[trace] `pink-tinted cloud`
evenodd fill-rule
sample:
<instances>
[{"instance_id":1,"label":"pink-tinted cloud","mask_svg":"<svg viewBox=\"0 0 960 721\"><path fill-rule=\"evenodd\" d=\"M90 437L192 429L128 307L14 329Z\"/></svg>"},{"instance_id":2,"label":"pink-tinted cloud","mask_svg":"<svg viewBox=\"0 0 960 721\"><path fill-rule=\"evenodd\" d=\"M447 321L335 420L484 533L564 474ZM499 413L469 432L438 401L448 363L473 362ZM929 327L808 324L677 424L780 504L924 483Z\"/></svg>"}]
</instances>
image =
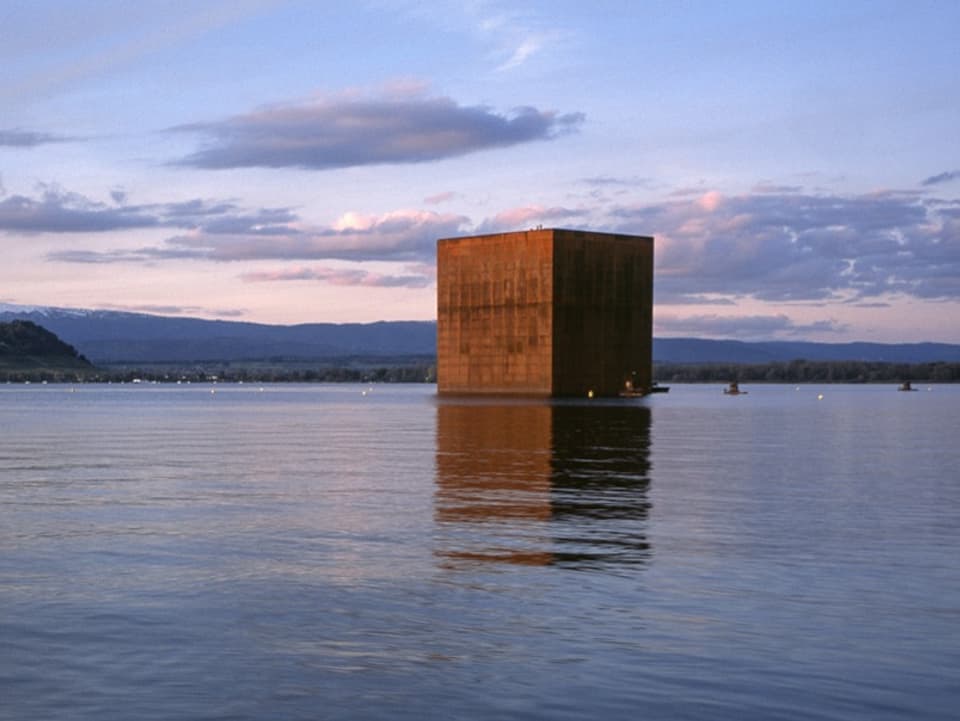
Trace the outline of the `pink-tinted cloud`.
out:
<instances>
[{"instance_id":1,"label":"pink-tinted cloud","mask_svg":"<svg viewBox=\"0 0 960 721\"><path fill-rule=\"evenodd\" d=\"M446 191L424 198L424 203L431 205L439 204L451 201L459 197L458 193L451 191Z\"/></svg>"},{"instance_id":2,"label":"pink-tinted cloud","mask_svg":"<svg viewBox=\"0 0 960 721\"><path fill-rule=\"evenodd\" d=\"M586 216L589 211L559 207L546 207L538 205L533 205L513 208L500 212L493 217L482 222L477 228L477 232L486 233L502 232L525 229L540 224L553 224Z\"/></svg>"},{"instance_id":3,"label":"pink-tinted cloud","mask_svg":"<svg viewBox=\"0 0 960 721\"><path fill-rule=\"evenodd\" d=\"M208 261L266 260L313 261L323 260L433 262L437 238L522 229L540 225L570 227L607 214L599 229L656 236L656 302L714 304L742 298L773 302L864 302L898 295L924 299L960 299L960 201L913 191L853 195L764 190L731 196L701 190L695 196L671 197L663 202L607 206L604 210L528 205L507 209L479 222L461 215L410 209L378 214L346 213L327 225L310 225L289 208L241 208L235 202L199 199L165 204L133 205L122 192L106 204L51 186L42 186L35 197L15 195L0 199L0 231L22 233L111 233L140 228L172 228L179 231L156 245L126 246L106 251L74 246L48 254L51 260L80 263L157 262L173 259Z\"/></svg>"},{"instance_id":4,"label":"pink-tinted cloud","mask_svg":"<svg viewBox=\"0 0 960 721\"><path fill-rule=\"evenodd\" d=\"M271 271L260 271L247 273L240 276L244 281L254 283L262 282L315 281L337 286L353 286L397 288L395 287L421 288L428 287L434 280L430 275L416 272L405 275L397 275L374 273L361 268L296 267Z\"/></svg>"}]
</instances>

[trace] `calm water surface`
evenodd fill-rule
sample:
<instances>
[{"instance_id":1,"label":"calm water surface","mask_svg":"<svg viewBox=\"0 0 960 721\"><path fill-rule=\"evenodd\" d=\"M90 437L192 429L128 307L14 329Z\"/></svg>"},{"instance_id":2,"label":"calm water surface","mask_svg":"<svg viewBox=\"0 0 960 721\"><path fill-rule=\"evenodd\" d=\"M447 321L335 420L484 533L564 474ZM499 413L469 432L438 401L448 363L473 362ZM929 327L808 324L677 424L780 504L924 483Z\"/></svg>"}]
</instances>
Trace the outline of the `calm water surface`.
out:
<instances>
[{"instance_id":1,"label":"calm water surface","mask_svg":"<svg viewBox=\"0 0 960 721\"><path fill-rule=\"evenodd\" d=\"M960 698L960 386L899 393L891 386L751 386L747 396L724 397L719 386L673 386L670 393L630 404L438 401L434 386L0 386L0 720L564 719L954 719Z\"/></svg>"}]
</instances>

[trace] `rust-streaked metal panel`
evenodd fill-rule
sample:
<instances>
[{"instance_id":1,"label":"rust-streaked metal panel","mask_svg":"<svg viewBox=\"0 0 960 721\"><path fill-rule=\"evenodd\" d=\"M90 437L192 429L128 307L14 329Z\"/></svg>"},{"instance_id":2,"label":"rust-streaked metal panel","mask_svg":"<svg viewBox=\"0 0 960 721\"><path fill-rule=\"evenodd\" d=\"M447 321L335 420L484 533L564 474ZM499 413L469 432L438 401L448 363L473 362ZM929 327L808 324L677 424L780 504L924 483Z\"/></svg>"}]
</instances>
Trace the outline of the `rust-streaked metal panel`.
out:
<instances>
[{"instance_id":1,"label":"rust-streaked metal panel","mask_svg":"<svg viewBox=\"0 0 960 721\"><path fill-rule=\"evenodd\" d=\"M582 231L557 230L554 234L553 361L553 396L582 396L592 392L598 396L615 396L627 389L627 383L638 389L648 389L651 383L652 337L653 243L651 237L594 233Z\"/></svg>"},{"instance_id":2,"label":"rust-streaked metal panel","mask_svg":"<svg viewBox=\"0 0 960 721\"><path fill-rule=\"evenodd\" d=\"M440 392L550 395L552 379L551 325L552 321L552 234L547 230L439 240L438 246L438 380Z\"/></svg>"},{"instance_id":3,"label":"rust-streaked metal panel","mask_svg":"<svg viewBox=\"0 0 960 721\"><path fill-rule=\"evenodd\" d=\"M438 240L438 389L440 393L538 395L542 396L617 395L629 380L637 389L649 387L651 374L653 238L570 230L540 229L527 231Z\"/></svg>"}]
</instances>

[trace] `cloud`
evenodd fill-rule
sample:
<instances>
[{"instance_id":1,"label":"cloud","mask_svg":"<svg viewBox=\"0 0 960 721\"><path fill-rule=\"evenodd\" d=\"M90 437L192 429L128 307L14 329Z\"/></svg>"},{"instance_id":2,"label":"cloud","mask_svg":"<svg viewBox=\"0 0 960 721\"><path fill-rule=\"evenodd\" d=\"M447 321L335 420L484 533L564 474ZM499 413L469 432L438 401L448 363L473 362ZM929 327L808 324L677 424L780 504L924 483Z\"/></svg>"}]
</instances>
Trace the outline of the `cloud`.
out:
<instances>
[{"instance_id":1,"label":"cloud","mask_svg":"<svg viewBox=\"0 0 960 721\"><path fill-rule=\"evenodd\" d=\"M437 238L461 234L468 221L464 216L416 210L399 210L377 215L346 213L329 226L313 226L306 224L291 210L284 208L244 211L229 203L210 204L205 201L192 201L187 203L147 206L156 212L152 225L181 227L187 231L168 238L158 245L108 250L65 249L49 253L48 260L73 263L131 263L181 259L229 262L245 260L307 260L332 259L362 261L366 260L433 261Z\"/></svg>"},{"instance_id":2,"label":"cloud","mask_svg":"<svg viewBox=\"0 0 960 721\"><path fill-rule=\"evenodd\" d=\"M46 256L49 261L84 264L101 264L131 262L143 262L149 258L152 249L144 248L139 250L120 250L98 251L79 249L72 249L53 251Z\"/></svg>"},{"instance_id":3,"label":"cloud","mask_svg":"<svg viewBox=\"0 0 960 721\"><path fill-rule=\"evenodd\" d=\"M782 185L766 182L761 182L754 185L751 192L759 194L765 193L780 194L786 194L802 192L803 186L786 185Z\"/></svg>"},{"instance_id":4,"label":"cloud","mask_svg":"<svg viewBox=\"0 0 960 721\"><path fill-rule=\"evenodd\" d=\"M111 233L147 228L170 228L167 239L147 245L118 244L114 249L65 248L49 253L48 260L72 263L156 263L171 260L217 261L387 261L433 263L437 239L471 233L501 232L540 225L572 227L589 219L597 229L656 236L656 302L661 305L721 305L748 299L773 303L884 302L895 296L932 300L960 299L960 200L929 198L914 192L890 192L856 195L766 191L729 196L714 191L651 203L589 208L528 205L507 209L477 223L464 215L406 208L379 214L345 213L329 224L308 224L291 208L244 208L229 200L194 199L172 203L133 205L120 196L105 204L52 186L42 186L36 198L17 195L0 198L0 232ZM395 280L381 278L380 283L413 284L416 273L404 273Z\"/></svg>"},{"instance_id":5,"label":"cloud","mask_svg":"<svg viewBox=\"0 0 960 721\"><path fill-rule=\"evenodd\" d=\"M110 193L112 204L96 201L78 193L69 192L53 184L40 184L36 196L12 195L0 201L0 231L27 233L95 233L144 228L167 227L201 231L212 234L241 232L253 235L269 235L289 231L289 224L297 219L289 208L268 208L245 212L230 202L199 199L162 204L128 204L126 192L115 190Z\"/></svg>"},{"instance_id":6,"label":"cloud","mask_svg":"<svg viewBox=\"0 0 960 721\"><path fill-rule=\"evenodd\" d=\"M956 170L952 171L947 171L924 179L921 183L922 186L930 186L948 182L953 180L960 179L960 170Z\"/></svg>"},{"instance_id":7,"label":"cloud","mask_svg":"<svg viewBox=\"0 0 960 721\"><path fill-rule=\"evenodd\" d=\"M412 96L407 94L379 99L340 98L271 107L218 122L180 126L175 131L197 133L206 138L206 146L178 162L182 165L210 169L249 167L294 168L321 170L378 164L420 163L539 140L549 140L576 130L585 119L582 113L561 114L520 106L507 115L498 114L483 106L460 106L450 98Z\"/></svg>"},{"instance_id":8,"label":"cloud","mask_svg":"<svg viewBox=\"0 0 960 721\"><path fill-rule=\"evenodd\" d=\"M598 187L612 186L621 187L651 187L653 183L652 179L637 176L621 177L602 175L582 178L580 182L591 186Z\"/></svg>"},{"instance_id":9,"label":"cloud","mask_svg":"<svg viewBox=\"0 0 960 721\"><path fill-rule=\"evenodd\" d=\"M236 235L243 234L253 236L282 236L299 233L295 226L299 217L287 208L274 208L272 209L261 209L250 212L226 212L205 218L197 224L198 231L212 235Z\"/></svg>"},{"instance_id":10,"label":"cloud","mask_svg":"<svg viewBox=\"0 0 960 721\"><path fill-rule=\"evenodd\" d=\"M79 194L68 193L55 186L42 186L40 198L31 198L20 195L9 196L0 202L0 230L33 233L45 232L58 233L83 232L96 232L156 226L159 222L156 216L136 206L115 207L92 201Z\"/></svg>"},{"instance_id":11,"label":"cloud","mask_svg":"<svg viewBox=\"0 0 960 721\"><path fill-rule=\"evenodd\" d=\"M726 196L712 191L695 197L610 209L615 231L656 235L657 292L667 297L716 295L776 302L866 299L895 294L928 299L960 298L960 278L955 271L960 263L960 218L952 212L959 204L927 200L912 193L885 192L860 195L805 194L791 191Z\"/></svg>"},{"instance_id":12,"label":"cloud","mask_svg":"<svg viewBox=\"0 0 960 721\"><path fill-rule=\"evenodd\" d=\"M0 147L18 147L25 148L54 143L67 142L73 139L35 131L27 131L19 129L0 129Z\"/></svg>"},{"instance_id":13,"label":"cloud","mask_svg":"<svg viewBox=\"0 0 960 721\"><path fill-rule=\"evenodd\" d=\"M715 314L683 316L658 313L655 319L655 333L665 335L682 335L748 339L779 337L798 337L813 333L844 333L846 326L830 319L806 324L797 323L785 315L721 316Z\"/></svg>"},{"instance_id":14,"label":"cloud","mask_svg":"<svg viewBox=\"0 0 960 721\"><path fill-rule=\"evenodd\" d=\"M735 306L737 302L728 296L717 295L699 294L687 292L673 292L662 290L655 283L654 300L656 304L669 305L674 306L678 305L715 306Z\"/></svg>"},{"instance_id":15,"label":"cloud","mask_svg":"<svg viewBox=\"0 0 960 721\"><path fill-rule=\"evenodd\" d=\"M523 64L532 56L541 50L544 41L540 38L535 36L531 36L523 39L515 49L511 56L496 69L499 71L506 71L517 67Z\"/></svg>"},{"instance_id":16,"label":"cloud","mask_svg":"<svg viewBox=\"0 0 960 721\"><path fill-rule=\"evenodd\" d=\"M232 212L238 208L234 203L226 201L211 202L203 199L193 199L186 201L172 202L160 206L167 217L176 218L200 219L213 216L222 216Z\"/></svg>"},{"instance_id":17,"label":"cloud","mask_svg":"<svg viewBox=\"0 0 960 721\"><path fill-rule=\"evenodd\" d=\"M88 3L83 9L83 18L80 23L72 12L53 12L45 3L5 3L3 17L4 43L0 50L0 62L32 57L45 59L34 71L21 74L9 72L0 84L0 104L22 102L27 98L43 96L58 88L76 87L85 79L107 74L117 69L134 67L141 58L173 47L205 33L261 11L264 6L276 0L233 0L229 2L185 4L172 13L167 2L125 3L121 6L112 2ZM6 10L16 6L16 11Z\"/></svg>"},{"instance_id":18,"label":"cloud","mask_svg":"<svg viewBox=\"0 0 960 721\"><path fill-rule=\"evenodd\" d=\"M241 309L212 309L204 306L180 305L153 305L149 304L133 305L100 304L98 308L103 309L139 313L155 314L167 316L171 315L186 316L210 316L232 318L246 317L248 311Z\"/></svg>"},{"instance_id":19,"label":"cloud","mask_svg":"<svg viewBox=\"0 0 960 721\"><path fill-rule=\"evenodd\" d=\"M267 238L260 233L220 234L201 231L168 239L164 245L153 252L154 257L189 257L221 261L264 259L314 260L319 259L362 260L424 260L434 258L436 239L461 233L467 219L462 216L415 210L400 210L379 215L345 214L329 227L304 227L288 225L285 233L273 233Z\"/></svg>"},{"instance_id":20,"label":"cloud","mask_svg":"<svg viewBox=\"0 0 960 721\"><path fill-rule=\"evenodd\" d=\"M883 309L892 307L892 304L890 302L878 301L874 301L870 302L854 302L850 304L856 307L861 308Z\"/></svg>"},{"instance_id":21,"label":"cloud","mask_svg":"<svg viewBox=\"0 0 960 721\"><path fill-rule=\"evenodd\" d=\"M571 209L558 206L552 207L546 207L537 205L512 208L497 214L493 217L482 222L476 229L476 233L494 233L529 228L534 225L578 218L588 215L588 211L580 209Z\"/></svg>"},{"instance_id":22,"label":"cloud","mask_svg":"<svg viewBox=\"0 0 960 721\"><path fill-rule=\"evenodd\" d=\"M425 204L435 205L451 201L459 197L458 193L451 191L446 191L429 196L423 199Z\"/></svg>"},{"instance_id":23,"label":"cloud","mask_svg":"<svg viewBox=\"0 0 960 721\"><path fill-rule=\"evenodd\" d=\"M591 188L589 195L593 204L609 202L611 196L626 197L638 188L651 189L657 185L651 178L636 176L623 176L600 175L581 178L578 182Z\"/></svg>"},{"instance_id":24,"label":"cloud","mask_svg":"<svg viewBox=\"0 0 960 721\"><path fill-rule=\"evenodd\" d=\"M411 268L412 272L406 275L396 275L373 273L361 268L299 267L274 271L260 271L243 274L241 278L246 282L317 281L337 286L352 286L394 288L402 287L419 289L430 286L434 280L435 274L421 272L417 267Z\"/></svg>"}]
</instances>

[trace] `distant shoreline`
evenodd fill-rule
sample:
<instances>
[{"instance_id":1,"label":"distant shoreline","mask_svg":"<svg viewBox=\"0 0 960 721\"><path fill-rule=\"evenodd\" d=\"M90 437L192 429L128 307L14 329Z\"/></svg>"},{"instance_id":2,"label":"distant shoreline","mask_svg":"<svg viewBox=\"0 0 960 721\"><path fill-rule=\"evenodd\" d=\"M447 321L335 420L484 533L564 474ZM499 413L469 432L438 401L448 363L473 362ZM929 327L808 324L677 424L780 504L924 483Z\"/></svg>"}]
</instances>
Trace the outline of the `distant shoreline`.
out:
<instances>
[{"instance_id":1,"label":"distant shoreline","mask_svg":"<svg viewBox=\"0 0 960 721\"><path fill-rule=\"evenodd\" d=\"M0 369L0 383L131 383L135 382L160 383L430 383L436 382L436 366L432 361L414 357L410 363L396 362L380 365L368 361L364 364L294 363L262 363L124 364L85 370L66 368ZM867 384L912 382L941 384L960 382L960 362L895 363L850 361L796 361L757 364L727 363L683 364L654 362L654 380L663 383L723 383L734 381L756 384L860 383Z\"/></svg>"}]
</instances>

